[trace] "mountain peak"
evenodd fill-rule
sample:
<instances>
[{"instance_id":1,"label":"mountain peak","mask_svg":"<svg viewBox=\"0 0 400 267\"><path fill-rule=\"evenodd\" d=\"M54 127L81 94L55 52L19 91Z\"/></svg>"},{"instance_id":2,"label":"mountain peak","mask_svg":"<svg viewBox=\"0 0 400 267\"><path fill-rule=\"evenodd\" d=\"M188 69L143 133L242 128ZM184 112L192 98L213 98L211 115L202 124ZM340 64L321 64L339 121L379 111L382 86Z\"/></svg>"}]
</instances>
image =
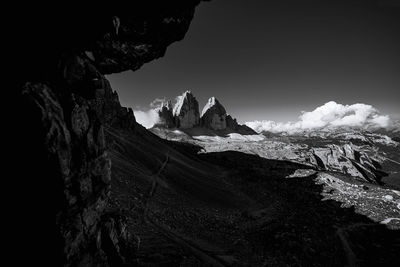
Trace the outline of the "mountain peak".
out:
<instances>
[{"instance_id":1,"label":"mountain peak","mask_svg":"<svg viewBox=\"0 0 400 267\"><path fill-rule=\"evenodd\" d=\"M199 114L199 106L198 102L191 92L187 90L181 95L177 97L177 102L173 109L173 116L177 117L177 126L181 128L191 128L199 124L200 117Z\"/></svg>"},{"instance_id":2,"label":"mountain peak","mask_svg":"<svg viewBox=\"0 0 400 267\"><path fill-rule=\"evenodd\" d=\"M159 109L161 110L165 108L165 109L170 110L172 111L173 107L172 102L171 100L165 100L167 101L163 101L160 106Z\"/></svg>"},{"instance_id":3,"label":"mountain peak","mask_svg":"<svg viewBox=\"0 0 400 267\"><path fill-rule=\"evenodd\" d=\"M224 107L214 96L209 98L200 115L199 112L199 106L198 102L191 91L187 90L176 98L176 102L173 106L171 101L164 101L158 109L159 121L156 125L157 127L174 128L174 127L183 129L200 128L216 131L229 132L229 133L233 132L245 134L256 134L256 132L244 125L240 125L232 116L228 115Z\"/></svg>"},{"instance_id":4,"label":"mountain peak","mask_svg":"<svg viewBox=\"0 0 400 267\"><path fill-rule=\"evenodd\" d=\"M182 94L178 96L177 97L177 101L174 106L173 108L173 112L174 116L178 116L181 111L182 107L189 102L195 100L195 98L191 92L192 91L187 90Z\"/></svg>"},{"instance_id":5,"label":"mountain peak","mask_svg":"<svg viewBox=\"0 0 400 267\"><path fill-rule=\"evenodd\" d=\"M212 112L216 112L218 115L222 115L226 114L226 110L225 109L219 101L213 96L214 97L209 98L208 102L207 102L202 111L201 116L202 118L210 109Z\"/></svg>"}]
</instances>

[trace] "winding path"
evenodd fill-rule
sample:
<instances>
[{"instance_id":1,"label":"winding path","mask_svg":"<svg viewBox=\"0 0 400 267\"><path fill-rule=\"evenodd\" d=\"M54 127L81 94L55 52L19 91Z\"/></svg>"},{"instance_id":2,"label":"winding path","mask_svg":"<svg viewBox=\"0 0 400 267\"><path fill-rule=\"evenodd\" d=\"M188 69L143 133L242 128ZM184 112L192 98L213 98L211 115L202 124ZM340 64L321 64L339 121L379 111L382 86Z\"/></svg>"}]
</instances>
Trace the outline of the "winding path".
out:
<instances>
[{"instance_id":1,"label":"winding path","mask_svg":"<svg viewBox=\"0 0 400 267\"><path fill-rule=\"evenodd\" d=\"M200 245L196 241L182 235L171 229L166 225L163 224L152 218L151 213L148 207L148 203L154 195L158 186L160 176L167 166L170 160L169 152L167 152L165 161L162 164L157 173L151 176L152 180L152 185L147 197L145 205L144 217L144 221L149 225L155 228L163 235L168 239L173 242L177 244L189 253L193 255L208 266L217 267L223 267L231 265L235 260L234 258L228 255L219 255L232 260L228 262L222 258L215 255L217 252L210 248L204 248L204 245Z\"/></svg>"}]
</instances>

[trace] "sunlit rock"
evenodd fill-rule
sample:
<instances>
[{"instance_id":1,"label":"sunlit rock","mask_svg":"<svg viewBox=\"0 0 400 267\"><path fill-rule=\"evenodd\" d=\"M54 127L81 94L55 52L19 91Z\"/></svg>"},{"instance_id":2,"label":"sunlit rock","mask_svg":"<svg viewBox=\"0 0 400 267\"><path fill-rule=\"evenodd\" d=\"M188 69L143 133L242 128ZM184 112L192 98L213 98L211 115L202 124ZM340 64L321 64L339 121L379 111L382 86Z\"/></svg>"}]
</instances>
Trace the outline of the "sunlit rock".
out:
<instances>
[{"instance_id":1,"label":"sunlit rock","mask_svg":"<svg viewBox=\"0 0 400 267\"><path fill-rule=\"evenodd\" d=\"M175 123L178 128L191 128L199 124L200 119L199 112L199 105L196 99L190 91L186 91L184 94L178 97L178 100L174 107L173 112L174 117L175 115Z\"/></svg>"}]
</instances>

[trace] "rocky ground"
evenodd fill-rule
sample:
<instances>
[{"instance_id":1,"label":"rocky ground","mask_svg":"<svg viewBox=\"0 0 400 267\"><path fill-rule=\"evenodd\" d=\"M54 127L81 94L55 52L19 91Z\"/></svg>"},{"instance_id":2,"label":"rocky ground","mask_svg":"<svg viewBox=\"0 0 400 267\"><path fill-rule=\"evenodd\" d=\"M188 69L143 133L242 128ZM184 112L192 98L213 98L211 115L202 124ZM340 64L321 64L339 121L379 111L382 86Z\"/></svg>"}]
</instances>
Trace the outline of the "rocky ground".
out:
<instances>
[{"instance_id":1,"label":"rocky ground","mask_svg":"<svg viewBox=\"0 0 400 267\"><path fill-rule=\"evenodd\" d=\"M369 133L365 134L353 133L347 135L342 133L324 134L316 136L302 136L282 138L265 138L261 136L251 136L231 135L227 138L221 137L200 136L194 137L192 141L204 147L203 153L232 150L257 155L264 158L287 160L313 166L319 171L316 182L324 185L325 198L339 201L348 207L354 206L359 213L363 214L375 221L387 224L389 228L400 229L399 192L400 178L398 174L400 167L398 160L400 153L400 147L399 143L384 135ZM388 175L391 179L385 179Z\"/></svg>"},{"instance_id":2,"label":"rocky ground","mask_svg":"<svg viewBox=\"0 0 400 267\"><path fill-rule=\"evenodd\" d=\"M400 262L397 252L400 248L400 235L398 222L400 197L398 191L378 184L356 179L350 175L327 170L319 170L313 164L261 157L254 152L246 153L233 151L203 152L214 145L204 146L206 139L192 143L162 140L142 129L134 135L108 128L107 133L113 173L110 209L119 209L128 219L128 228L135 238L135 262L140 266L317 266L341 266L345 265L372 266L384 265L395 266ZM242 141L222 143L227 147L260 142L260 137L234 137ZM288 145L280 144L271 148L278 155L295 147L301 150L306 148L297 144ZM253 149L258 146L253 145L242 145L242 148ZM148 149L150 141L155 149Z\"/></svg>"}]
</instances>

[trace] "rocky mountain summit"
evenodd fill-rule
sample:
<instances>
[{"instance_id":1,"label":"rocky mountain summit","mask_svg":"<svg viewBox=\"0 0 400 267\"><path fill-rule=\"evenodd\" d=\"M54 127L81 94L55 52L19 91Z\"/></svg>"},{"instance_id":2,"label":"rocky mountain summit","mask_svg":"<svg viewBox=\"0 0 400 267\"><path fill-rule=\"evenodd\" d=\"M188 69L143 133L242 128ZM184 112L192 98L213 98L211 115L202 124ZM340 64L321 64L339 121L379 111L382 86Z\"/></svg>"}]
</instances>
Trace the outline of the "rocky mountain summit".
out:
<instances>
[{"instance_id":1,"label":"rocky mountain summit","mask_svg":"<svg viewBox=\"0 0 400 267\"><path fill-rule=\"evenodd\" d=\"M201 115L201 126L215 130L223 130L227 128L226 115L227 117L226 111L225 109L215 97L211 97L206 104L203 109Z\"/></svg>"},{"instance_id":2,"label":"rocky mountain summit","mask_svg":"<svg viewBox=\"0 0 400 267\"><path fill-rule=\"evenodd\" d=\"M175 123L176 127L184 129L191 128L199 124L200 119L199 112L199 105L196 99L190 91L186 91L184 94L178 97L178 100L174 107L173 111L173 115L175 118Z\"/></svg>"},{"instance_id":3,"label":"rocky mountain summit","mask_svg":"<svg viewBox=\"0 0 400 267\"><path fill-rule=\"evenodd\" d=\"M158 109L159 121L155 126L155 128L174 128L183 130L191 135L196 134L218 134L239 133L247 135L255 134L257 133L245 125L240 125L231 115L227 114L226 110L220 102L214 97L210 98L204 107L200 117L198 102L190 91L186 91L182 95L177 97L177 102L172 109L172 102L169 100L161 104ZM153 132L157 133L157 129Z\"/></svg>"}]
</instances>

